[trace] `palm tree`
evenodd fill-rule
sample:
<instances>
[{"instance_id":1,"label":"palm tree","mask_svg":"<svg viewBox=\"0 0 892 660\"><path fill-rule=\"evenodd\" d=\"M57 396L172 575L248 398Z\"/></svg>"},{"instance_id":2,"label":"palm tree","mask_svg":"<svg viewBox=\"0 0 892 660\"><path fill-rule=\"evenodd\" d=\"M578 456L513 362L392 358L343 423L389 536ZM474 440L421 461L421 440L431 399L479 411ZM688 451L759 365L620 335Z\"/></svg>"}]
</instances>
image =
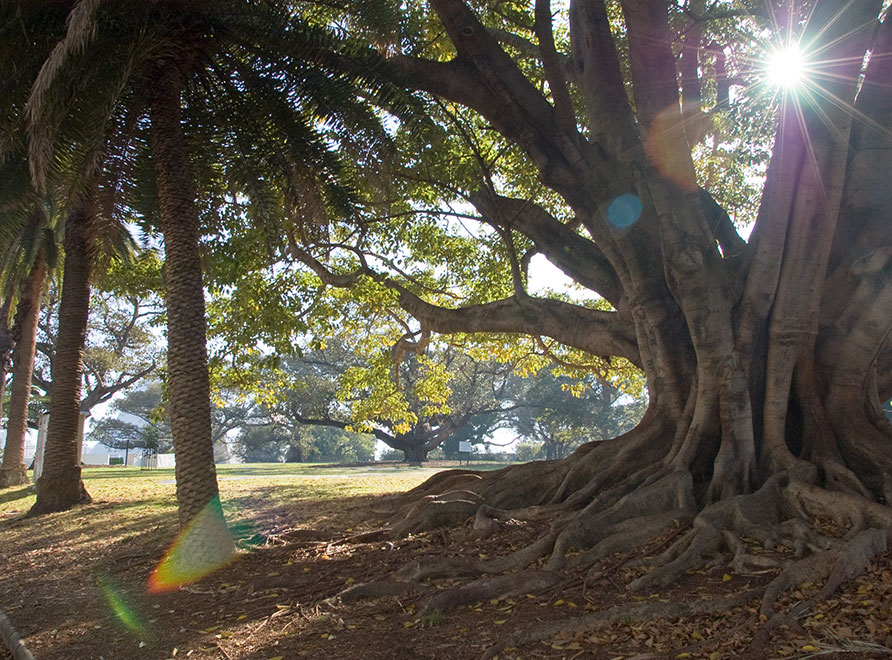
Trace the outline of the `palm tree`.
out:
<instances>
[{"instance_id":1,"label":"palm tree","mask_svg":"<svg viewBox=\"0 0 892 660\"><path fill-rule=\"evenodd\" d=\"M330 10L322 8L318 24L311 23L313 2L294 7L266 0L234 0L213 3L141 2L98 3L77 1L68 19L66 36L53 51L36 82L30 99L31 161L38 180L51 163L58 134L74 135L88 157L107 152L115 162L108 165L120 179L127 203L160 227L164 240L169 353L168 358L171 417L177 461L177 492L181 521L184 525L218 498L212 448L204 300L199 245L202 211L212 216L220 201L199 184L222 177L213 164L245 158L278 177L277 190L297 203L310 188L323 207L348 209L351 195L339 183L340 163L333 146L333 135L354 133L380 143L385 141L378 118L360 97L376 98L398 113L406 108L395 88L376 77L384 65L378 54L330 31ZM242 179L225 181L241 193L268 183L241 166ZM262 141L261 145L245 146L244 133ZM151 163L152 179L146 178L146 164Z\"/></svg>"},{"instance_id":2,"label":"palm tree","mask_svg":"<svg viewBox=\"0 0 892 660\"><path fill-rule=\"evenodd\" d=\"M56 384L50 404L51 419L47 440L44 475L38 485L38 502L33 511L37 513L62 509L90 499L81 482L77 454L78 406L81 388L83 341L86 331L90 286L89 281L95 249L98 212L97 194L100 187L103 161L97 143L80 139L83 131L61 132L59 140L41 145L41 152L49 158L41 164L31 163L34 186L22 182L22 175L27 173L27 160L18 158L36 147L22 139L28 116L28 101L33 81L59 51L52 46L64 35L70 5L62 3L36 9L23 2L6 2L0 9L0 60L8 64L11 74L4 82L2 137L0 144L0 162L10 173L15 185L9 187L7 196L18 202L11 207L21 209L49 199L66 215L64 248L67 256L60 311L60 340L54 373ZM46 267L44 257L55 252L51 243L40 251L25 285L18 315L21 321L23 341L16 347L15 369L10 416L10 443L19 450L9 455L10 461L19 460L25 432L34 352L33 341ZM9 233L15 226L15 213L4 218L3 230ZM58 125L58 116L44 119ZM12 478L14 469L11 465L7 474Z\"/></svg>"},{"instance_id":3,"label":"palm tree","mask_svg":"<svg viewBox=\"0 0 892 660\"><path fill-rule=\"evenodd\" d=\"M50 399L49 418L42 473L37 483L37 500L31 511L32 515L63 510L77 503L89 503L91 499L83 484L78 459L78 433L80 421L80 400L83 371L83 355L89 314L90 282L95 255L98 218L95 198L88 193L74 206L66 218L64 242L65 260L59 311L59 330L53 362L54 381Z\"/></svg>"},{"instance_id":4,"label":"palm tree","mask_svg":"<svg viewBox=\"0 0 892 660\"><path fill-rule=\"evenodd\" d=\"M12 332L12 381L6 439L2 468L0 468L0 488L28 483L24 462L24 449L28 418L28 409L31 392L31 379L35 353L38 320L43 292L47 276L46 248L39 245L26 275L21 282L18 302ZM42 214L38 212L34 220L40 224ZM10 295L4 305L12 299Z\"/></svg>"}]
</instances>

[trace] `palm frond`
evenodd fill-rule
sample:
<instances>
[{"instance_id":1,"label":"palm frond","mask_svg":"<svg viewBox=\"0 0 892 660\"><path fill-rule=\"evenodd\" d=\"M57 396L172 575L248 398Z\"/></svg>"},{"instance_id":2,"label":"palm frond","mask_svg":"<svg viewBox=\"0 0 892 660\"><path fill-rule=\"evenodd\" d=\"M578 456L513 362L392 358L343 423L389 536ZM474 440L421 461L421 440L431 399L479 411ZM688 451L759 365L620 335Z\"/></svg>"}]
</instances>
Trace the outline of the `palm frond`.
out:
<instances>
[{"instance_id":1,"label":"palm frond","mask_svg":"<svg viewBox=\"0 0 892 660\"><path fill-rule=\"evenodd\" d=\"M46 122L46 116L58 116L57 112L51 112L48 108L62 68L70 65L71 59L84 53L96 36L96 12L103 0L79 0L69 15L66 24L66 35L54 48L40 70L33 84L27 111L31 134L29 150L32 177L40 189L46 185L46 175L53 152L54 135L52 129L56 121Z\"/></svg>"}]
</instances>

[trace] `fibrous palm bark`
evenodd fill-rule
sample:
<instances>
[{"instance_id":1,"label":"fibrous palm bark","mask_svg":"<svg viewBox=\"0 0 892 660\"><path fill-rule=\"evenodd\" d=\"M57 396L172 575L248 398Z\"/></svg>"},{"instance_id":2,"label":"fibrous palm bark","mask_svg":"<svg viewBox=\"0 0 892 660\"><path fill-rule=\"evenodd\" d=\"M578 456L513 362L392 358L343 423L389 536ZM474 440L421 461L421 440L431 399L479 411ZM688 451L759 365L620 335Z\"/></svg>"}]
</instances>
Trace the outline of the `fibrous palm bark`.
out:
<instances>
[{"instance_id":1,"label":"fibrous palm bark","mask_svg":"<svg viewBox=\"0 0 892 660\"><path fill-rule=\"evenodd\" d=\"M176 456L177 493L181 522L187 522L218 496L211 427L210 392L207 363L205 306L199 248L199 219L189 172L189 165L180 118L182 76L173 66L158 72L151 102L152 148L165 249L165 292L168 315L168 365L170 397L170 416Z\"/></svg>"},{"instance_id":2,"label":"fibrous palm bark","mask_svg":"<svg viewBox=\"0 0 892 660\"><path fill-rule=\"evenodd\" d=\"M83 368L83 355L89 315L91 277L96 250L97 208L94 194L86 193L74 206L66 220L64 242L65 260L59 316L59 328L53 366L53 384L49 410L50 416L44 454L43 471L37 483L37 499L29 514L35 515L68 509L78 504L91 502L91 498L83 484L79 460L78 433L80 425L80 408Z\"/></svg>"},{"instance_id":3,"label":"fibrous palm bark","mask_svg":"<svg viewBox=\"0 0 892 660\"><path fill-rule=\"evenodd\" d=\"M22 283L20 298L16 312L14 327L17 337L12 350L12 380L3 464L0 470L0 488L27 483L28 479L24 463L24 449L28 418L28 408L31 391L31 378L36 348L37 326L42 296L47 274L47 264L40 250L28 276Z\"/></svg>"}]
</instances>

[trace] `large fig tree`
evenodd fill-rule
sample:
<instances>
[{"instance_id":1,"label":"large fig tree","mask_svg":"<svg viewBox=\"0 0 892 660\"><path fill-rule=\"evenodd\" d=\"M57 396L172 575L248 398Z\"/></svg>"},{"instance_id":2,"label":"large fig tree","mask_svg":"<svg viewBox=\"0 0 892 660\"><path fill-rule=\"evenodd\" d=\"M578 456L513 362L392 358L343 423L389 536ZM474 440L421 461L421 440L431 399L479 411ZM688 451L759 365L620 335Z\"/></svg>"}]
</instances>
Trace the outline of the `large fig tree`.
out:
<instances>
[{"instance_id":1,"label":"large fig tree","mask_svg":"<svg viewBox=\"0 0 892 660\"><path fill-rule=\"evenodd\" d=\"M427 30L423 47L392 47L391 61L411 87L426 93L450 133L408 164L407 196L427 190L399 214L388 208L389 235L378 225L294 252L328 286L368 288L375 281L413 319L404 344L432 333L519 333L638 365L647 377L650 405L639 426L619 438L586 445L564 461L522 466L486 475L438 476L417 494L432 495L393 528L403 534L450 520L552 517L555 521L543 539L513 556L462 568L488 574L519 569L544 556L549 570L636 546L681 521L690 529L630 586L640 589L666 584L724 552L739 571L773 564L751 544L795 549L796 557L766 593L763 610L770 615L777 592L793 583L828 579L825 592L886 548L892 527L892 430L880 407L892 394L892 186L892 20L883 20L882 0L713 4L648 0L499 3L434 0L408 15L404 30ZM530 255L539 252L577 283L598 295L585 301L531 293L526 275ZM796 43L805 64L800 78L767 75L770 52ZM764 187L751 206L751 233L737 230L748 219L746 190L764 172ZM405 265L408 250L436 264L423 273ZM816 518L833 521L847 533L838 539L812 524ZM483 285L448 278L459 271L489 278ZM372 253L400 244L391 262ZM763 143L755 136L766 120L774 123Z\"/></svg>"}]
</instances>

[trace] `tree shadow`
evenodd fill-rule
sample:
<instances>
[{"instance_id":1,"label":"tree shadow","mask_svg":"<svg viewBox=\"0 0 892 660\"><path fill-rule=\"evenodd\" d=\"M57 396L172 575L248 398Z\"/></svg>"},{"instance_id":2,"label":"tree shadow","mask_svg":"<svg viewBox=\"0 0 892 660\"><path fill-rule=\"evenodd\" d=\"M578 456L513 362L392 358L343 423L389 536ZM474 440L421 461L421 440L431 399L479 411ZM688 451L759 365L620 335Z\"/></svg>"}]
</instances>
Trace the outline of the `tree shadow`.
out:
<instances>
[{"instance_id":1,"label":"tree shadow","mask_svg":"<svg viewBox=\"0 0 892 660\"><path fill-rule=\"evenodd\" d=\"M0 504L8 503L33 495L32 485L26 485L14 490L7 490L6 492L0 493Z\"/></svg>"}]
</instances>

